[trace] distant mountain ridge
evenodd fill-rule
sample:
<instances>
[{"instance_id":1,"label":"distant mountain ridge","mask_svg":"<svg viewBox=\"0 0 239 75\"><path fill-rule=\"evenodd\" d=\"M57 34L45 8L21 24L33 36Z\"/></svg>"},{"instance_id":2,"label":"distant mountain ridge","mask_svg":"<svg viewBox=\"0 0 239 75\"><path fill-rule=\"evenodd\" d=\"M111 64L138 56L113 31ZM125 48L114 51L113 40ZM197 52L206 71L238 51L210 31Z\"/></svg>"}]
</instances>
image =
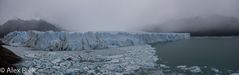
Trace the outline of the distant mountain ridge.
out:
<instances>
[{"instance_id":1,"label":"distant mountain ridge","mask_svg":"<svg viewBox=\"0 0 239 75\"><path fill-rule=\"evenodd\" d=\"M219 15L213 15L209 16L205 16L195 17L180 19L176 20L172 20L164 23L159 24L149 25L145 27L142 29L143 31L152 32L184 32L191 33L192 36L235 36L239 35L239 19L234 17L223 16Z\"/></svg>"},{"instance_id":2,"label":"distant mountain ridge","mask_svg":"<svg viewBox=\"0 0 239 75\"><path fill-rule=\"evenodd\" d=\"M13 20L9 20L5 23L2 25L0 25L0 38L2 38L7 34L14 31L26 31L30 30L43 31L60 31L64 29L61 29L61 28L54 25L44 20L27 20L15 19Z\"/></svg>"}]
</instances>

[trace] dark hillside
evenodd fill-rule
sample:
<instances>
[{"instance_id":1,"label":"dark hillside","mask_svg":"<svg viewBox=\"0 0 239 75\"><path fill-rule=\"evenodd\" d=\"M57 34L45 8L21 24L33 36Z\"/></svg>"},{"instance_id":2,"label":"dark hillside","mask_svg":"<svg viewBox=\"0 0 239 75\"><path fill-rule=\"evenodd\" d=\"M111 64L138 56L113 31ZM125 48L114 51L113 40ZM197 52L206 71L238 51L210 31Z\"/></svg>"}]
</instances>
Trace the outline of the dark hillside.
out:
<instances>
[{"instance_id":1,"label":"dark hillside","mask_svg":"<svg viewBox=\"0 0 239 75\"><path fill-rule=\"evenodd\" d=\"M184 32L191 33L192 36L238 36L239 34L239 19L234 17L221 16L217 15L211 15L213 16L199 17L194 17L182 19L169 21L169 22L159 24L144 26L146 27L142 28L142 31L153 32Z\"/></svg>"},{"instance_id":2,"label":"dark hillside","mask_svg":"<svg viewBox=\"0 0 239 75\"><path fill-rule=\"evenodd\" d=\"M48 21L40 20L25 20L17 19L15 20L10 20L8 21L4 24L0 26L0 38L5 37L3 36L9 33L9 32L18 31L26 31L30 30L43 31L50 31L50 30L55 31L59 31L63 30L59 28L52 24L47 22Z\"/></svg>"}]
</instances>

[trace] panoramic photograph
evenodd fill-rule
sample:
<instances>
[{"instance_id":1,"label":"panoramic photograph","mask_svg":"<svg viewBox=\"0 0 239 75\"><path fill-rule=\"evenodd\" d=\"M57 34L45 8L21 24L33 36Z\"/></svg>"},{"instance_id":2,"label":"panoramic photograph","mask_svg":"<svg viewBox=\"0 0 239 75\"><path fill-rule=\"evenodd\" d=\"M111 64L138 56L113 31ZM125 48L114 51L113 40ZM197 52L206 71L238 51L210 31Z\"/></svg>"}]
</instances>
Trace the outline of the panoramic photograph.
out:
<instances>
[{"instance_id":1,"label":"panoramic photograph","mask_svg":"<svg viewBox=\"0 0 239 75\"><path fill-rule=\"evenodd\" d=\"M239 14L239 0L0 0L0 75L239 75L239 45Z\"/></svg>"}]
</instances>

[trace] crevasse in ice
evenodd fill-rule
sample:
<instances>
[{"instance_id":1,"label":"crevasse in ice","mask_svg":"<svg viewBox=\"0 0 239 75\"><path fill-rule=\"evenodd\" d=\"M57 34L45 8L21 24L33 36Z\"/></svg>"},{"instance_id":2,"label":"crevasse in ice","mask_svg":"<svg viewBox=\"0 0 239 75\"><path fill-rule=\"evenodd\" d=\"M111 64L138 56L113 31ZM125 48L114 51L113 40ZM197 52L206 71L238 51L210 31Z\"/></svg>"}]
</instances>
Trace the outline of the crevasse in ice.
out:
<instances>
[{"instance_id":1,"label":"crevasse in ice","mask_svg":"<svg viewBox=\"0 0 239 75\"><path fill-rule=\"evenodd\" d=\"M119 47L137 45L150 43L171 41L183 39L188 39L190 38L190 34L186 33L159 33L139 32L62 32L57 32L49 31L45 32L33 31L16 31L10 33L4 37L3 42L10 45L15 46L19 46L30 47L36 49L54 51L56 50L59 51L65 50L63 51L70 50L70 51L77 50L81 50L98 49L115 47Z\"/></svg>"}]
</instances>

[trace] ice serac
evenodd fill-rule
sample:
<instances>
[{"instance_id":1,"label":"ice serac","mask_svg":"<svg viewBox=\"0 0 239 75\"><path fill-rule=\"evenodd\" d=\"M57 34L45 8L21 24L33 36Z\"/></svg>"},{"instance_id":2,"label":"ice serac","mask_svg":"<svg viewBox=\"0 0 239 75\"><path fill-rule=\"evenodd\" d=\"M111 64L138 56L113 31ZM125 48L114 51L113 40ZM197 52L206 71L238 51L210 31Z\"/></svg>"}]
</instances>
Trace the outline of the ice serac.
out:
<instances>
[{"instance_id":1,"label":"ice serac","mask_svg":"<svg viewBox=\"0 0 239 75\"><path fill-rule=\"evenodd\" d=\"M186 33L158 33L138 32L57 32L49 31L45 32L33 31L20 31L18 32L14 32L10 33L4 37L3 42L10 45L15 46L19 46L30 47L35 49L48 50L50 51L55 50L62 51L71 50L69 51L76 50L81 50L98 49L115 47L119 47L137 45L150 43L159 42L164 42L178 40L184 39L188 39L190 38L190 34Z\"/></svg>"}]
</instances>

